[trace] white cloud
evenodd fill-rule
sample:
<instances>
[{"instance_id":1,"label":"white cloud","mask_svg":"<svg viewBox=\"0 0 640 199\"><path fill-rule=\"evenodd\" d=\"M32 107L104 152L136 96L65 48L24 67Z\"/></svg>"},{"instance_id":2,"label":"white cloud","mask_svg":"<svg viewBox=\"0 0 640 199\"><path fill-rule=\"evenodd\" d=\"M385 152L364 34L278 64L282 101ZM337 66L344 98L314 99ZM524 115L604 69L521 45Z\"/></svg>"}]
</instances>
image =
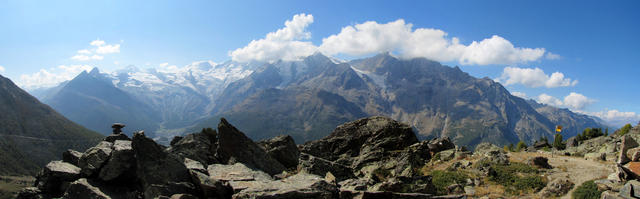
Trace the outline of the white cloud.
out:
<instances>
[{"instance_id":1,"label":"white cloud","mask_svg":"<svg viewBox=\"0 0 640 199\"><path fill-rule=\"evenodd\" d=\"M41 88L51 87L55 86L64 81L71 80L81 72L84 71L89 71L94 67L87 65L71 65L67 66L65 65L61 65L54 68L46 69L42 69L36 73L30 74L24 74L20 76L20 80L18 81L18 85L23 88L28 90L32 89Z\"/></svg>"},{"instance_id":2,"label":"white cloud","mask_svg":"<svg viewBox=\"0 0 640 199\"><path fill-rule=\"evenodd\" d=\"M78 50L77 53L80 54L91 54L91 51L90 51L86 49L81 49L83 50Z\"/></svg>"},{"instance_id":3,"label":"white cloud","mask_svg":"<svg viewBox=\"0 0 640 199\"><path fill-rule=\"evenodd\" d=\"M602 119L608 123L615 126L616 127L621 127L626 124L630 124L635 125L640 121L640 114L638 114L634 112L623 112L615 109L613 110L606 110L598 112L590 112L578 111L581 113L598 117Z\"/></svg>"},{"instance_id":4,"label":"white cloud","mask_svg":"<svg viewBox=\"0 0 640 199\"><path fill-rule=\"evenodd\" d=\"M545 58L551 60L555 60L563 58L560 55L549 52L548 52L545 54Z\"/></svg>"},{"instance_id":5,"label":"white cloud","mask_svg":"<svg viewBox=\"0 0 640 199\"><path fill-rule=\"evenodd\" d=\"M240 62L257 61L264 61L271 62L279 60L296 60L313 54L318 48L308 41L301 41L311 38L311 33L306 30L307 26L313 23L313 16L305 14L296 14L292 20L285 21L285 27L274 32L268 33L265 38L251 41L248 45L242 48L239 48L229 53L232 58L232 60Z\"/></svg>"},{"instance_id":6,"label":"white cloud","mask_svg":"<svg viewBox=\"0 0 640 199\"><path fill-rule=\"evenodd\" d=\"M575 86L578 82L577 80L572 80L569 78L565 78L563 73L559 72L555 72L550 75L545 74L543 70L539 68L527 68L509 67L505 67L501 76L498 78L496 80L507 85L518 84L522 84L528 87L539 87L543 86L548 88L561 87Z\"/></svg>"},{"instance_id":7,"label":"white cloud","mask_svg":"<svg viewBox=\"0 0 640 199\"><path fill-rule=\"evenodd\" d=\"M0 72L5 72L5 68L2 66L0 66Z\"/></svg>"},{"instance_id":8,"label":"white cloud","mask_svg":"<svg viewBox=\"0 0 640 199\"><path fill-rule=\"evenodd\" d=\"M96 53L100 54L104 54L119 53L120 51L120 44L117 44L113 45L103 45L98 47L95 51Z\"/></svg>"},{"instance_id":9,"label":"white cloud","mask_svg":"<svg viewBox=\"0 0 640 199\"><path fill-rule=\"evenodd\" d=\"M400 57L408 58L423 57L438 61L457 61L463 65L516 64L539 60L545 53L545 48L526 48L516 47L509 41L499 36L495 35L479 42L475 41L468 45L461 44L456 37L449 39L446 32L436 29L419 28L414 30L411 24L400 19L386 24L381 24L371 21L342 28L341 32L323 39L323 43L319 48L321 52L330 55L340 54L357 55L363 55L382 52L397 51Z\"/></svg>"},{"instance_id":10,"label":"white cloud","mask_svg":"<svg viewBox=\"0 0 640 199\"><path fill-rule=\"evenodd\" d=\"M82 49L77 51L77 54L71 57L72 60L81 61L99 60L103 60L105 56L97 54L106 54L119 53L120 51L120 44L106 44L106 42L98 39L91 42L90 43L91 46L95 46L97 48L89 49Z\"/></svg>"},{"instance_id":11,"label":"white cloud","mask_svg":"<svg viewBox=\"0 0 640 199\"><path fill-rule=\"evenodd\" d=\"M545 104L559 107L563 106L563 102L556 98L552 96L548 95L544 93L538 96L538 102Z\"/></svg>"},{"instance_id":12,"label":"white cloud","mask_svg":"<svg viewBox=\"0 0 640 199\"><path fill-rule=\"evenodd\" d=\"M519 97L525 99L529 98L528 97L526 94L526 93L514 91L515 92L511 92L511 95Z\"/></svg>"},{"instance_id":13,"label":"white cloud","mask_svg":"<svg viewBox=\"0 0 640 199\"><path fill-rule=\"evenodd\" d=\"M167 73L175 73L179 71L181 69L175 65L169 65L169 63L161 63L157 68L156 66L157 71Z\"/></svg>"},{"instance_id":14,"label":"white cloud","mask_svg":"<svg viewBox=\"0 0 640 199\"><path fill-rule=\"evenodd\" d=\"M95 40L91 42L90 41L90 45L95 46L101 46L105 44L105 41L98 39L96 40Z\"/></svg>"},{"instance_id":15,"label":"white cloud","mask_svg":"<svg viewBox=\"0 0 640 199\"><path fill-rule=\"evenodd\" d=\"M581 94L573 92L570 93L570 94L566 96L561 100L552 96L548 95L544 93L538 96L538 102L545 104L554 106L559 107L564 107L572 109L570 110L578 111L584 109L586 106L591 104L595 102L595 100L589 98Z\"/></svg>"},{"instance_id":16,"label":"white cloud","mask_svg":"<svg viewBox=\"0 0 640 199\"><path fill-rule=\"evenodd\" d=\"M581 94L573 92L570 93L570 94L565 97L563 101L564 105L565 106L570 108L574 110L581 110L586 106L595 102L595 100L587 98L587 97Z\"/></svg>"}]
</instances>

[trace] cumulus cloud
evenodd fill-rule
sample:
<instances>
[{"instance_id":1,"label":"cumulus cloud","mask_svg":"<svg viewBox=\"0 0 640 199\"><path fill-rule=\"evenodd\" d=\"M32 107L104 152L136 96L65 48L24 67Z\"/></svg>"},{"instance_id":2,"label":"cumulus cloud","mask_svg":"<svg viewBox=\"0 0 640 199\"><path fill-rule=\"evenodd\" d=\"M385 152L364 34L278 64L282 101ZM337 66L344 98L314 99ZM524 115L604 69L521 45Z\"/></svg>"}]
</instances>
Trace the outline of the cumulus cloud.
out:
<instances>
[{"instance_id":1,"label":"cumulus cloud","mask_svg":"<svg viewBox=\"0 0 640 199\"><path fill-rule=\"evenodd\" d=\"M104 54L119 53L120 51L120 44L117 44L113 45L103 45L98 47L95 51L96 53L100 54Z\"/></svg>"},{"instance_id":2,"label":"cumulus cloud","mask_svg":"<svg viewBox=\"0 0 640 199\"><path fill-rule=\"evenodd\" d=\"M175 73L179 71L181 69L175 65L171 65L168 63L162 63L157 66L159 67L156 67L156 70L160 72L171 73Z\"/></svg>"},{"instance_id":3,"label":"cumulus cloud","mask_svg":"<svg viewBox=\"0 0 640 199\"><path fill-rule=\"evenodd\" d=\"M2 66L0 66L0 72L5 72L5 68Z\"/></svg>"},{"instance_id":4,"label":"cumulus cloud","mask_svg":"<svg viewBox=\"0 0 640 199\"><path fill-rule=\"evenodd\" d=\"M330 55L340 54L357 55L355 56L390 51L397 51L400 57L408 58L423 57L441 62L450 61L456 61L463 65L516 64L539 60L545 53L545 48L528 48L516 47L509 41L497 35L478 41L474 41L467 45L461 44L457 37L449 38L446 32L438 29L418 28L414 30L411 24L400 19L395 21L384 24L371 21L342 28L341 32L323 39L322 44L319 48L321 52Z\"/></svg>"},{"instance_id":5,"label":"cumulus cloud","mask_svg":"<svg viewBox=\"0 0 640 199\"><path fill-rule=\"evenodd\" d=\"M624 125L629 123L633 125L636 125L640 120L640 114L638 114L634 112L623 112L615 109L613 110L606 110L598 112L590 112L578 111L581 113L598 117L602 119L608 123L617 127L620 127Z\"/></svg>"},{"instance_id":6,"label":"cumulus cloud","mask_svg":"<svg viewBox=\"0 0 640 199\"><path fill-rule=\"evenodd\" d=\"M550 75L545 74L543 70L539 68L527 68L509 67L505 67L500 77L496 79L497 81L505 84L506 85L518 84L522 84L528 87L534 88L543 86L548 88L561 87L575 86L578 82L577 80L572 80L569 78L565 78L564 74L560 72L555 72Z\"/></svg>"},{"instance_id":7,"label":"cumulus cloud","mask_svg":"<svg viewBox=\"0 0 640 199\"><path fill-rule=\"evenodd\" d=\"M560 100L554 97L544 93L538 96L538 102L545 104L559 107L563 106L563 102Z\"/></svg>"},{"instance_id":8,"label":"cumulus cloud","mask_svg":"<svg viewBox=\"0 0 640 199\"><path fill-rule=\"evenodd\" d=\"M23 88L29 90L33 89L51 87L55 86L64 81L71 80L81 72L84 71L89 71L94 67L87 65L61 65L54 68L46 69L42 69L36 73L30 74L24 74L20 76L20 80L16 83Z\"/></svg>"},{"instance_id":9,"label":"cumulus cloud","mask_svg":"<svg viewBox=\"0 0 640 199\"><path fill-rule=\"evenodd\" d=\"M310 41L303 41L311 38L311 33L305 29L313 22L313 16L302 13L304 14L296 14L292 19L285 22L285 27L274 32L268 33L265 38L251 41L248 45L242 48L239 48L229 53L232 58L232 60L240 62L261 61L271 62L279 60L296 60L313 54L318 49Z\"/></svg>"},{"instance_id":10,"label":"cumulus cloud","mask_svg":"<svg viewBox=\"0 0 640 199\"><path fill-rule=\"evenodd\" d=\"M544 93L538 96L538 102L558 107L564 107L569 108L573 110L581 110L585 108L586 106L591 104L595 102L595 100L589 98L581 94L573 92L571 92L571 93L563 98L563 100L554 97Z\"/></svg>"},{"instance_id":11,"label":"cumulus cloud","mask_svg":"<svg viewBox=\"0 0 640 199\"><path fill-rule=\"evenodd\" d=\"M105 41L98 39L96 40L95 40L91 42L90 43L91 46L100 46L105 45Z\"/></svg>"},{"instance_id":12,"label":"cumulus cloud","mask_svg":"<svg viewBox=\"0 0 640 199\"><path fill-rule=\"evenodd\" d=\"M525 99L529 98L528 97L526 94L526 93L514 91L515 92L511 92L511 95L519 97Z\"/></svg>"},{"instance_id":13,"label":"cumulus cloud","mask_svg":"<svg viewBox=\"0 0 640 199\"><path fill-rule=\"evenodd\" d=\"M573 92L570 93L570 94L564 97L563 104L567 107L571 108L575 110L580 110L584 108L586 106L595 102L595 100L587 98L587 97L581 94Z\"/></svg>"},{"instance_id":14,"label":"cumulus cloud","mask_svg":"<svg viewBox=\"0 0 640 199\"><path fill-rule=\"evenodd\" d=\"M102 40L97 39L97 40L92 41L89 43L91 46L95 46L95 48L89 49L82 49L77 51L75 55L71 57L72 60L81 61L99 60L103 60L104 58L103 54L108 54L119 53L120 51L120 44L106 44L106 42Z\"/></svg>"}]
</instances>

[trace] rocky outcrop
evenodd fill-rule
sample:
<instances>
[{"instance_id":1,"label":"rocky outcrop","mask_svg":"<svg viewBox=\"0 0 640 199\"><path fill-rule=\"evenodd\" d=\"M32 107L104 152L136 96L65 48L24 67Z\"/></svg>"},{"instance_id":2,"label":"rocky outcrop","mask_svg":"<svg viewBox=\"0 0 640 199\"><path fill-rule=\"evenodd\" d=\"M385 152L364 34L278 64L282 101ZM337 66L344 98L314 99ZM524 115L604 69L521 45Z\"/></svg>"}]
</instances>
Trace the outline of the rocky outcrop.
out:
<instances>
[{"instance_id":1,"label":"rocky outcrop","mask_svg":"<svg viewBox=\"0 0 640 199\"><path fill-rule=\"evenodd\" d=\"M322 176L326 175L327 173L331 173L335 177L338 182L348 179L355 178L353 171L350 167L346 165L342 165L338 163L317 157L308 154L302 153L300 157L298 168L299 171L317 175Z\"/></svg>"},{"instance_id":2,"label":"rocky outcrop","mask_svg":"<svg viewBox=\"0 0 640 199\"><path fill-rule=\"evenodd\" d=\"M320 140L308 142L301 146L301 152L306 153L345 165L349 165L355 169L361 168L369 163L379 161L388 156L389 152L402 150L411 145L418 142L415 134L407 124L401 123L388 118L376 116L357 120L340 125L328 136Z\"/></svg>"},{"instance_id":3,"label":"rocky outcrop","mask_svg":"<svg viewBox=\"0 0 640 199\"><path fill-rule=\"evenodd\" d=\"M74 165L77 166L79 165L79 160L81 157L83 153L73 150L70 149L62 153L62 159L63 161Z\"/></svg>"},{"instance_id":4,"label":"rocky outcrop","mask_svg":"<svg viewBox=\"0 0 640 199\"><path fill-rule=\"evenodd\" d=\"M558 197L562 196L566 194L573 188L574 184L574 183L565 178L557 178L551 182L544 188L540 191L540 194L543 198Z\"/></svg>"},{"instance_id":5,"label":"rocky outcrop","mask_svg":"<svg viewBox=\"0 0 640 199\"><path fill-rule=\"evenodd\" d=\"M165 152L164 147L156 143L151 139L147 137L142 133L134 133L132 141L132 148L136 157L136 171L137 179L140 181L145 193L145 198L152 198L160 196L166 193L183 193L181 192L171 192L174 191L181 191L190 190L188 189L195 186L191 184L191 176L182 159L173 154ZM164 195L168 196L172 195Z\"/></svg>"},{"instance_id":6,"label":"rocky outcrop","mask_svg":"<svg viewBox=\"0 0 640 199\"><path fill-rule=\"evenodd\" d=\"M218 126L218 142L217 155L219 160L223 163L234 164L232 163L239 162L245 164L250 167L262 170L272 175L280 173L285 170L284 166L267 154L267 152L255 143L248 137L226 121L226 119L222 118Z\"/></svg>"},{"instance_id":7,"label":"rocky outcrop","mask_svg":"<svg viewBox=\"0 0 640 199\"><path fill-rule=\"evenodd\" d=\"M546 157L536 156L538 157L534 157L528 158L525 162L529 165L544 169L552 169L553 167L548 163L548 159Z\"/></svg>"},{"instance_id":8,"label":"rocky outcrop","mask_svg":"<svg viewBox=\"0 0 640 199\"><path fill-rule=\"evenodd\" d=\"M292 137L287 135L281 135L276 137L258 142L259 145L266 151L268 155L275 159L288 169L295 168L298 166L298 161L300 154L300 152L297 147Z\"/></svg>"},{"instance_id":9,"label":"rocky outcrop","mask_svg":"<svg viewBox=\"0 0 640 199\"><path fill-rule=\"evenodd\" d=\"M627 150L634 148L639 146L637 142L631 136L627 135L626 134L623 138L622 136L622 141L620 145L620 153L618 158L617 163L622 164L624 164L630 161L631 161L627 156Z\"/></svg>"},{"instance_id":10,"label":"rocky outcrop","mask_svg":"<svg viewBox=\"0 0 640 199\"><path fill-rule=\"evenodd\" d=\"M96 173L102 167L104 163L106 163L109 158L112 151L112 147L113 143L105 141L102 141L97 145L88 149L84 154L80 157L78 165L82 169L82 173L87 176L90 176Z\"/></svg>"},{"instance_id":11,"label":"rocky outcrop","mask_svg":"<svg viewBox=\"0 0 640 199\"><path fill-rule=\"evenodd\" d=\"M60 197L69 185L68 183L80 178L81 169L71 164L65 162L59 161L54 161L47 164L40 173L37 174L35 185L38 189L46 193L51 196L56 197Z\"/></svg>"},{"instance_id":12,"label":"rocky outcrop","mask_svg":"<svg viewBox=\"0 0 640 199\"><path fill-rule=\"evenodd\" d=\"M135 164L134 157L134 152L132 146L132 142L125 139L121 140L115 140L110 158L104 166L99 173L99 177L104 181L108 181L113 180L117 178L130 170L131 166Z\"/></svg>"},{"instance_id":13,"label":"rocky outcrop","mask_svg":"<svg viewBox=\"0 0 640 199\"><path fill-rule=\"evenodd\" d=\"M189 134L182 138L178 139L174 139L171 144L167 151L178 156L188 158L199 162L205 165L213 164L218 162L216 157L217 141L217 133L215 130L208 128L210 129L204 129L199 133Z\"/></svg>"},{"instance_id":14,"label":"rocky outcrop","mask_svg":"<svg viewBox=\"0 0 640 199\"><path fill-rule=\"evenodd\" d=\"M482 143L478 145L477 145L473 155L482 156L482 161L487 161L499 164L501 164L505 165L509 163L509 159L504 150L492 144L488 143Z\"/></svg>"},{"instance_id":15,"label":"rocky outcrop","mask_svg":"<svg viewBox=\"0 0 640 199\"><path fill-rule=\"evenodd\" d=\"M68 151L64 154L66 162L56 161L49 163L38 176L35 187L20 191L20 198L48 198L52 197L77 198L132 198L323 198L378 197L397 198L431 198L436 191L430 176L421 175L420 169L429 162L435 150L440 153L450 150L457 154L469 154L465 150L452 146L448 137L419 142L408 125L383 117L370 117L339 126L330 137L300 146L302 154L295 145L291 137L281 136L255 143L222 118L217 131L210 129L175 140L169 148L158 144L140 132L134 133L132 139L119 134L89 149L84 153ZM77 157L79 167L72 164L76 162L73 157Z\"/></svg>"}]
</instances>

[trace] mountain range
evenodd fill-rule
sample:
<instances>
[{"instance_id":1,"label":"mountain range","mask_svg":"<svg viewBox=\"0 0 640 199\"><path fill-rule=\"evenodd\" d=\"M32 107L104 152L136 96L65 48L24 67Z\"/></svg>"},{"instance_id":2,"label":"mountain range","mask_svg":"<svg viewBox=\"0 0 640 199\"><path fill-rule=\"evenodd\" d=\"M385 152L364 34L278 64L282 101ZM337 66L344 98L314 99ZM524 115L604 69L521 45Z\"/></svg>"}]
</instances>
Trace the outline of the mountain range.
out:
<instances>
[{"instance_id":1,"label":"mountain range","mask_svg":"<svg viewBox=\"0 0 640 199\"><path fill-rule=\"evenodd\" d=\"M553 137L555 124L565 126L564 137L574 136L584 128L603 126L602 122L592 117L538 103L513 96L500 84L488 78L475 78L455 67L450 67L422 58L404 60L385 53L368 58L342 62L317 53L298 61L279 61L272 63L239 63L231 61L220 64L209 62L198 62L170 71L161 71L154 69L141 70L131 67L110 73L101 73L95 69L57 87L35 93L45 102L69 118L93 130L105 133L104 123L95 124L88 120L117 121L125 123L133 129L142 129L155 134L156 139L167 141L172 137L215 125L215 121L222 117L235 121L250 138L262 139L288 133L299 143L324 137L339 124L367 116L382 115L411 124L422 139L445 136L451 137L456 144L472 147L483 141L501 145L522 140L530 143L542 137Z\"/></svg>"},{"instance_id":2,"label":"mountain range","mask_svg":"<svg viewBox=\"0 0 640 199\"><path fill-rule=\"evenodd\" d=\"M68 149L80 150L82 151L89 147L94 145L101 140L103 136L85 128L67 119L48 106L39 102L37 99L18 87L10 80L0 75L0 114L0 149L0 175L33 175L45 164L59 156Z\"/></svg>"}]
</instances>

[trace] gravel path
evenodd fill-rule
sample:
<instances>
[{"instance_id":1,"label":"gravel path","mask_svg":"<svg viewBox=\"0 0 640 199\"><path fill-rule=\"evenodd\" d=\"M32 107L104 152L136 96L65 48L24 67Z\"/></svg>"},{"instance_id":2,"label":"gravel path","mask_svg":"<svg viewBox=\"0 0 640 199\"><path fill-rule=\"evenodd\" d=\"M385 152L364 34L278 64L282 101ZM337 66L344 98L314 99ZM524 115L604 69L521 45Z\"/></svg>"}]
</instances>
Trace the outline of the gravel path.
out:
<instances>
[{"instance_id":1,"label":"gravel path","mask_svg":"<svg viewBox=\"0 0 640 199\"><path fill-rule=\"evenodd\" d=\"M549 158L549 164L555 167L548 174L547 178L551 181L557 178L569 178L569 180L575 184L574 188L566 195L561 198L570 198L571 194L575 189L579 185L586 181L595 179L604 178L615 171L615 164L612 162L597 161L585 160L584 158L567 156L553 155L553 156L549 153L510 153L511 159L513 161L525 161L528 157L541 156Z\"/></svg>"}]
</instances>

